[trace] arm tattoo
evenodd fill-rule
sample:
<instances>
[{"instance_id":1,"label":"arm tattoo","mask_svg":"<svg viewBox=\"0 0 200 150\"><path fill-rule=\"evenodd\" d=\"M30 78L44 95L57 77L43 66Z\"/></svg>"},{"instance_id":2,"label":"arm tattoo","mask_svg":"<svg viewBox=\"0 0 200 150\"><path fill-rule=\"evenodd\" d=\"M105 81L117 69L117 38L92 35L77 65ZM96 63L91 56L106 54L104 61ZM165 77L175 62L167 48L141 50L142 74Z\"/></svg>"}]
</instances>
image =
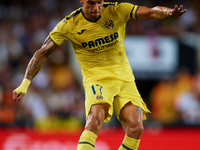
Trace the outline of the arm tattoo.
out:
<instances>
[{"instance_id":1,"label":"arm tattoo","mask_svg":"<svg viewBox=\"0 0 200 150\"><path fill-rule=\"evenodd\" d=\"M41 49L37 50L34 55L30 61L26 70L25 77L25 78L30 80L30 81L37 75L41 68L43 64L47 58L56 48L57 47L50 38L47 38L43 45L42 45Z\"/></svg>"}]
</instances>

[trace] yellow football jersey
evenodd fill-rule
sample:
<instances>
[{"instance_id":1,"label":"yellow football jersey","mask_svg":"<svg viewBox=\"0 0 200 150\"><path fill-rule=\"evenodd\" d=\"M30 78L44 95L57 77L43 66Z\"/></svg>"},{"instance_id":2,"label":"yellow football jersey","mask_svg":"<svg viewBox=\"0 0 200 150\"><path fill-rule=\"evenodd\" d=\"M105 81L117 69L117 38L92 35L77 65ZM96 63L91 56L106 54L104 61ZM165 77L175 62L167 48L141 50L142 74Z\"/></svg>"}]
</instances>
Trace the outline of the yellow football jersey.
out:
<instances>
[{"instance_id":1,"label":"yellow football jersey","mask_svg":"<svg viewBox=\"0 0 200 150\"><path fill-rule=\"evenodd\" d=\"M115 79L130 82L134 82L134 77L126 55L125 46L124 47L125 30L127 21L132 18L137 19L136 12L139 6L128 3L107 3L105 2L103 6L103 10L100 17L94 21L88 20L84 15L82 8L80 8L73 12L68 16L58 23L55 28L51 31L49 35L56 45L60 46L65 40L69 40L73 48L79 63L81 67L83 78L83 85L91 81L96 81L102 79Z\"/></svg>"}]
</instances>

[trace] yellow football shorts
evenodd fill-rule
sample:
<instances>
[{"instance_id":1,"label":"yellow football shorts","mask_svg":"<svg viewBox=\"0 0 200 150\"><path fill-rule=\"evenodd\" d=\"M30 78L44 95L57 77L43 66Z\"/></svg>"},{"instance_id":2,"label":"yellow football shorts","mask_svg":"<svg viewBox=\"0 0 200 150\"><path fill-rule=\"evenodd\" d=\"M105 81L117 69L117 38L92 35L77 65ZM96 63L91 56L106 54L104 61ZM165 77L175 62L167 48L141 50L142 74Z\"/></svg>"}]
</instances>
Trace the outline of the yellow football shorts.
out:
<instances>
[{"instance_id":1,"label":"yellow football shorts","mask_svg":"<svg viewBox=\"0 0 200 150\"><path fill-rule=\"evenodd\" d=\"M115 80L103 80L99 81L91 82L85 85L85 94L86 98L85 101L86 119L90 111L91 106L95 104L106 103L108 103L110 106L108 111L108 115L104 121L105 122L109 122L112 116L114 110L117 117L119 119L120 110L129 102L130 102L134 105L139 106L143 111L143 120L147 119L146 118L146 113L150 113L150 112L147 108L140 95L136 86L135 82L126 82Z\"/></svg>"}]
</instances>

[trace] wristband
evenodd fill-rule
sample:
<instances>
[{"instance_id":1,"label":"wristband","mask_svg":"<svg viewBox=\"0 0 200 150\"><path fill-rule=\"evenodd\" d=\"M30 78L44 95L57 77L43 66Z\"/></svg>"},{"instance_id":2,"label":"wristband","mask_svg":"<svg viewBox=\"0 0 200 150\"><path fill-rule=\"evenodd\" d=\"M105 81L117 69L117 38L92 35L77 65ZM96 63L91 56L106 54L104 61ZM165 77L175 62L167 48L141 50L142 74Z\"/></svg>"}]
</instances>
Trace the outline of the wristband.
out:
<instances>
[{"instance_id":1,"label":"wristband","mask_svg":"<svg viewBox=\"0 0 200 150\"><path fill-rule=\"evenodd\" d=\"M26 94L29 86L31 82L31 81L27 79L23 79L23 80L20 86L16 89L15 90L17 94L25 93Z\"/></svg>"}]
</instances>

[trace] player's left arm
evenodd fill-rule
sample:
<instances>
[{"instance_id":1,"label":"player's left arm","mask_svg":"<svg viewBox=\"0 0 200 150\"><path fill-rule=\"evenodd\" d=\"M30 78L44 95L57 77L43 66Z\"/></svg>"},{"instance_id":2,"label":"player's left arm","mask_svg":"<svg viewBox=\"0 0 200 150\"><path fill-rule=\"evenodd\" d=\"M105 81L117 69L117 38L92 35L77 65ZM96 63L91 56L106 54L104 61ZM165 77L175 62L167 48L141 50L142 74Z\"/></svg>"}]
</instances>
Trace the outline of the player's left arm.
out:
<instances>
[{"instance_id":1,"label":"player's left arm","mask_svg":"<svg viewBox=\"0 0 200 150\"><path fill-rule=\"evenodd\" d=\"M137 18L140 19L155 19L159 20L166 19L171 17L173 18L177 18L183 15L186 11L186 9L183 9L183 4L182 6L181 4L179 8L176 4L174 7L175 8L171 8L160 6L156 6L152 8L150 8L143 6L139 6L139 7L137 11Z\"/></svg>"}]
</instances>

